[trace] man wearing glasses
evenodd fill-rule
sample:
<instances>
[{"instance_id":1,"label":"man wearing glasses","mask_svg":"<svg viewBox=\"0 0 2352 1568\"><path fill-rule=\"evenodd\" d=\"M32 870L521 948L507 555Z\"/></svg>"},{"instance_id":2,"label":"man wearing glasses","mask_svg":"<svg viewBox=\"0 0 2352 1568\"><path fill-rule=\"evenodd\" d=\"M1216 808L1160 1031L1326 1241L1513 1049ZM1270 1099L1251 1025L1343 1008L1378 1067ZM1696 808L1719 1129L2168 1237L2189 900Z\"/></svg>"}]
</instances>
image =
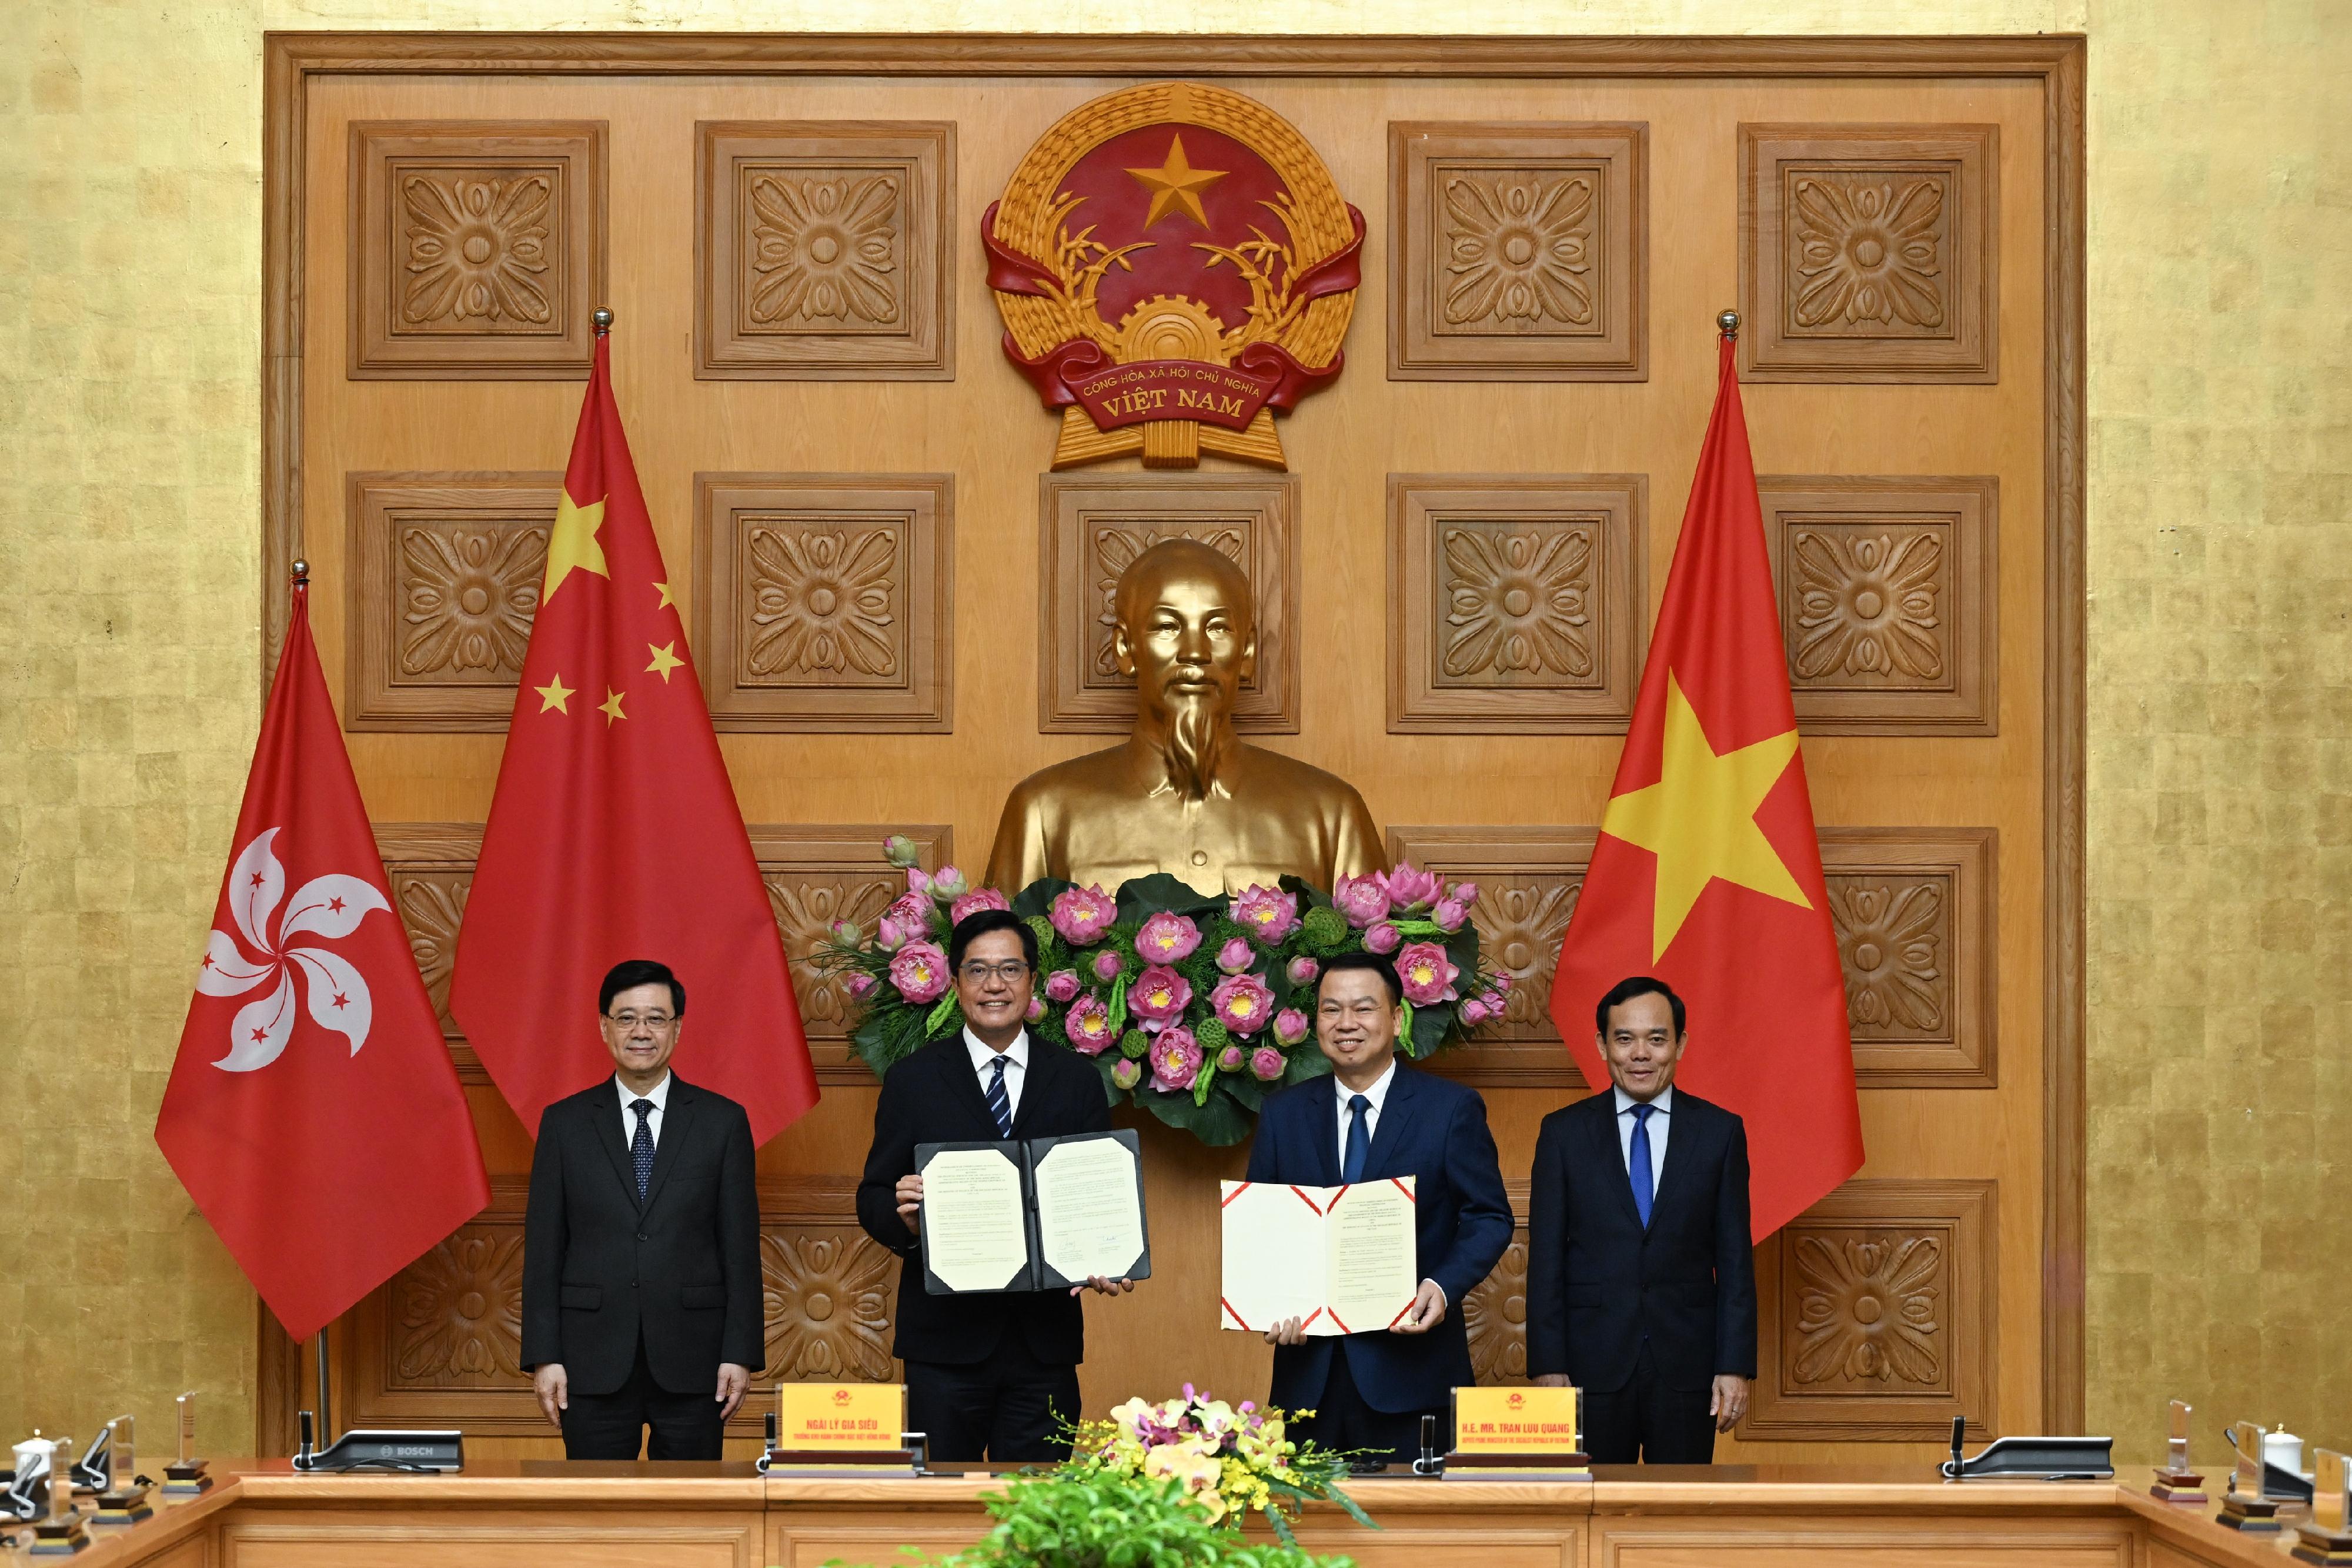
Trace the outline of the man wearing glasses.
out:
<instances>
[{"instance_id":1,"label":"man wearing glasses","mask_svg":"<svg viewBox=\"0 0 2352 1568\"><path fill-rule=\"evenodd\" d=\"M545 1109L536 1145L525 1218L521 1357L543 1412L562 1429L569 1459L635 1459L648 1426L647 1458L718 1460L724 1427L765 1357L754 1152L746 1113L735 1101L680 1080L668 1068L682 1032L686 989L664 964L633 959L614 967L599 988L600 1030L617 1068L614 1076Z\"/></svg>"},{"instance_id":2,"label":"man wearing glasses","mask_svg":"<svg viewBox=\"0 0 2352 1568\"><path fill-rule=\"evenodd\" d=\"M858 1218L867 1233L907 1260L900 1274L895 1353L905 1364L910 1427L927 1434L932 1459L958 1463L1056 1462L1069 1458L1071 1445L1062 1424L1077 1418L1084 1324L1078 1292L929 1294L920 1258L921 1176L915 1174L914 1149L920 1144L985 1142L1103 1132L1111 1126L1107 1094L1096 1066L1066 1050L1036 1044L1025 1032L1038 947L1034 931L1006 910L986 910L968 915L950 934L948 957L965 1028L958 1034L929 1043L888 1070L877 1108L874 1138L857 1193ZM1090 1288L1107 1295L1132 1290L1132 1281L1094 1279Z\"/></svg>"}]
</instances>

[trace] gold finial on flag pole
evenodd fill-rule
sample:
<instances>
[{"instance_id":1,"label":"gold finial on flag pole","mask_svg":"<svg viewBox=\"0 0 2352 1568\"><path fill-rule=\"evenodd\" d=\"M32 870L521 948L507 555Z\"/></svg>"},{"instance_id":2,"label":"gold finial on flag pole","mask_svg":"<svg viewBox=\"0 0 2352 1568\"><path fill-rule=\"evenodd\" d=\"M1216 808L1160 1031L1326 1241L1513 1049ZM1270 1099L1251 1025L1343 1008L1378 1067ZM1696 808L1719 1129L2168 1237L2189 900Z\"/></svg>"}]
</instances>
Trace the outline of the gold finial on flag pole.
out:
<instances>
[{"instance_id":1,"label":"gold finial on flag pole","mask_svg":"<svg viewBox=\"0 0 2352 1568\"><path fill-rule=\"evenodd\" d=\"M1717 314L1717 324L1723 336L1734 339L1738 337L1741 319L1736 309L1727 308Z\"/></svg>"},{"instance_id":2,"label":"gold finial on flag pole","mask_svg":"<svg viewBox=\"0 0 2352 1568\"><path fill-rule=\"evenodd\" d=\"M608 334L614 319L614 313L609 307L598 306L592 313L592 319L596 336L604 337Z\"/></svg>"}]
</instances>

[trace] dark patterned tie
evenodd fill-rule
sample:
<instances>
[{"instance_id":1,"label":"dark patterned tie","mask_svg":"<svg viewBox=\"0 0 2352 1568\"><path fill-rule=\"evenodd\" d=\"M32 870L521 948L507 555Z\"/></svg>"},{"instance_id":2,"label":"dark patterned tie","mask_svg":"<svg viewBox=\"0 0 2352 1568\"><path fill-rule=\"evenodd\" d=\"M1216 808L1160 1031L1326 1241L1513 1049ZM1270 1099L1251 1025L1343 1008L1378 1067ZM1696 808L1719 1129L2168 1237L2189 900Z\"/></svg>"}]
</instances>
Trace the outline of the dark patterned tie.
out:
<instances>
[{"instance_id":1,"label":"dark patterned tie","mask_svg":"<svg viewBox=\"0 0 2352 1568\"><path fill-rule=\"evenodd\" d=\"M1634 1124L1630 1144L1629 1171L1636 1209L1642 1224L1645 1228L1650 1222L1654 1205L1654 1179L1652 1148L1645 1124L1656 1109L1653 1104L1642 1103L1631 1107Z\"/></svg>"},{"instance_id":2,"label":"dark patterned tie","mask_svg":"<svg viewBox=\"0 0 2352 1568\"><path fill-rule=\"evenodd\" d=\"M1005 1075L1010 1060L1000 1052L992 1063L992 1075L986 1088L987 1103L998 1127L1000 1137L1010 1138L1013 1123L1013 1113L1005 1085Z\"/></svg>"},{"instance_id":3,"label":"dark patterned tie","mask_svg":"<svg viewBox=\"0 0 2352 1568\"><path fill-rule=\"evenodd\" d=\"M1352 1115L1346 1136L1342 1177L1344 1183L1354 1184L1361 1179L1368 1156L1370 1139L1368 1118L1370 1103L1367 1095L1357 1093L1347 1103Z\"/></svg>"},{"instance_id":4,"label":"dark patterned tie","mask_svg":"<svg viewBox=\"0 0 2352 1568\"><path fill-rule=\"evenodd\" d=\"M637 1117L631 1152L638 1201L642 1204L646 1198L655 1157L655 1142L650 1130L649 1116L656 1108L655 1102L640 1098L632 1102L629 1108Z\"/></svg>"}]
</instances>

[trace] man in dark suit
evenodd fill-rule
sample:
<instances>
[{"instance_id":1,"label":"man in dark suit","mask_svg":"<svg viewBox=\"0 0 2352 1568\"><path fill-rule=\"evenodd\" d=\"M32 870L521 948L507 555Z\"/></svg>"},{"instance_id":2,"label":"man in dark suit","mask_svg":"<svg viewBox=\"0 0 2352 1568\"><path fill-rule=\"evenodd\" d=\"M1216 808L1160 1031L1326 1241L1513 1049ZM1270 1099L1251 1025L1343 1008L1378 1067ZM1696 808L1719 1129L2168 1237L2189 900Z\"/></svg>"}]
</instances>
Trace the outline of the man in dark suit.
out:
<instances>
[{"instance_id":1,"label":"man in dark suit","mask_svg":"<svg viewBox=\"0 0 2352 1568\"><path fill-rule=\"evenodd\" d=\"M917 1145L1058 1136L1110 1130L1109 1103L1097 1067L1069 1051L1032 1041L1025 1030L1037 954L1035 933L1007 911L970 914L952 930L948 957L965 1028L911 1053L887 1072L876 1113L874 1138L857 1193L858 1218L869 1236L902 1257L895 1353L906 1364L909 1426L927 1435L929 1456L943 1462L1057 1462L1071 1453L1062 1423L1077 1419L1084 1327L1078 1286L1067 1291L932 1294L926 1289L919 1234L923 1180L914 1167ZM1132 1281L1094 1279L1089 1286L1106 1294L1132 1290Z\"/></svg>"},{"instance_id":2,"label":"man in dark suit","mask_svg":"<svg viewBox=\"0 0 2352 1568\"><path fill-rule=\"evenodd\" d=\"M1685 1003L1661 980L1633 977L1616 985L1598 1004L1595 1028L1613 1087L1547 1115L1540 1126L1531 1180L1527 1292L1527 1361L1535 1383L1582 1389L1586 1451L1598 1462L1710 1463L1716 1432L1728 1431L1745 1413L1757 1367L1757 1321L1745 1130L1738 1115L1672 1086L1687 1042Z\"/></svg>"},{"instance_id":3,"label":"man in dark suit","mask_svg":"<svg viewBox=\"0 0 2352 1568\"><path fill-rule=\"evenodd\" d=\"M1451 1389L1475 1383L1460 1302L1489 1273L1510 1243L1514 1224L1483 1102L1474 1090L1408 1067L1395 1058L1402 988L1388 959L1358 953L1329 959L1318 981L1316 1029L1332 1074L1279 1092L1263 1108L1246 1173L1249 1181L1324 1186L1412 1176L1415 1185L1417 1267L1422 1281L1413 1307L1392 1329L1309 1339L1297 1318L1276 1324L1265 1336L1276 1349L1270 1403L1287 1410L1313 1409L1315 1416L1293 1424L1292 1435L1332 1449L1366 1450L1398 1464L1418 1456L1423 1415L1448 1418Z\"/></svg>"},{"instance_id":4,"label":"man in dark suit","mask_svg":"<svg viewBox=\"0 0 2352 1568\"><path fill-rule=\"evenodd\" d=\"M615 1076L547 1107L541 1121L526 1208L521 1354L543 1411L563 1432L567 1458L635 1459L646 1427L651 1426L650 1459L719 1459L724 1427L765 1357L754 1152L746 1113L735 1101L688 1083L668 1070L682 1032L685 988L664 964L633 959L614 967L599 988L600 1030L617 1067Z\"/></svg>"}]
</instances>

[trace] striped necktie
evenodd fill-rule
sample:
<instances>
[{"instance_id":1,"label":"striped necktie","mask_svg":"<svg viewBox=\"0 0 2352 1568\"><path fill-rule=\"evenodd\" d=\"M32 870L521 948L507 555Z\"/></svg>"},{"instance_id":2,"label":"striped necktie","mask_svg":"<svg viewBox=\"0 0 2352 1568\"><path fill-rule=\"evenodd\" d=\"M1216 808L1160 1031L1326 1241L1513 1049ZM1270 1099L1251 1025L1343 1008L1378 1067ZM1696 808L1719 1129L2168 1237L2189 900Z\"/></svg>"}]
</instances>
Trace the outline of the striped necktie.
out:
<instances>
[{"instance_id":1,"label":"striped necktie","mask_svg":"<svg viewBox=\"0 0 2352 1568\"><path fill-rule=\"evenodd\" d=\"M999 1052L992 1063L992 1075L986 1088L987 1103L998 1127L1000 1137L1010 1138L1013 1123L1013 1113L1004 1082L1006 1071L1010 1063L1008 1057Z\"/></svg>"}]
</instances>

